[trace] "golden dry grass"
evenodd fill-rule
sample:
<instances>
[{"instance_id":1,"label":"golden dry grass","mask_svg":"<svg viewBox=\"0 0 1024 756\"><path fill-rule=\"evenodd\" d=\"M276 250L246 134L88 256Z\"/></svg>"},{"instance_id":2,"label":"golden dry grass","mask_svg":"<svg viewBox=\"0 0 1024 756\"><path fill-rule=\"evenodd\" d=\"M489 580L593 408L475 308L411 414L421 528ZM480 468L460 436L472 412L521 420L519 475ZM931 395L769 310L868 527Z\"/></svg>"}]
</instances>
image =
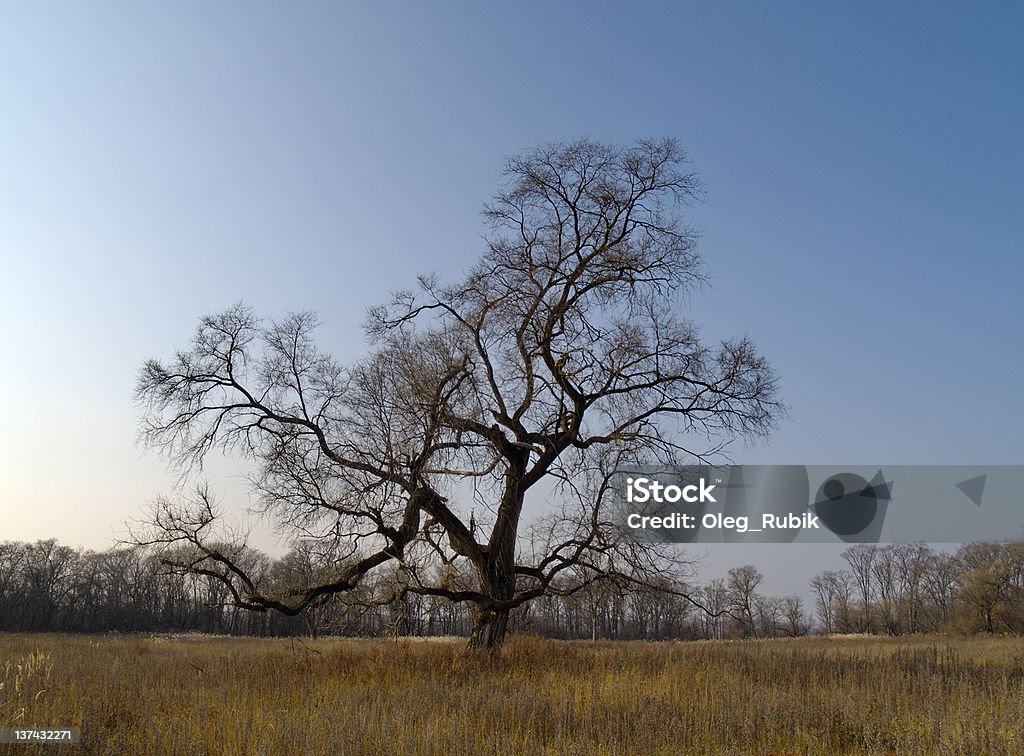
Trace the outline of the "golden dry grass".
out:
<instances>
[{"instance_id":1,"label":"golden dry grass","mask_svg":"<svg viewBox=\"0 0 1024 756\"><path fill-rule=\"evenodd\" d=\"M902 640L869 638L677 643L566 642L514 638L499 658L478 658L465 654L462 641L398 641L323 639L312 643L277 639L102 637L47 635L0 635L0 725L81 726L85 752L139 754L451 753L552 754L691 753L1024 753L1024 640L921 638ZM15 753L35 746L6 746Z\"/></svg>"}]
</instances>

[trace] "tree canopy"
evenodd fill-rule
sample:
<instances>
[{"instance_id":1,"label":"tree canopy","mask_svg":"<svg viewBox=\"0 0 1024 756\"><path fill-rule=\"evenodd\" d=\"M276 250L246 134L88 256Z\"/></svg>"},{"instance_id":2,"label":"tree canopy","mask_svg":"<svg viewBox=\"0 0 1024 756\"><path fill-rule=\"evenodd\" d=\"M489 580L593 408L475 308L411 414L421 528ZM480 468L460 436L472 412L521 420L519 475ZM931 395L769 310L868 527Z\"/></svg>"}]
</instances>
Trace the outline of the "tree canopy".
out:
<instances>
[{"instance_id":1,"label":"tree canopy","mask_svg":"<svg viewBox=\"0 0 1024 756\"><path fill-rule=\"evenodd\" d=\"M189 501L161 501L140 541L176 545L171 565L222 580L237 606L294 614L356 586L372 570L395 569L397 590L472 603L477 619L470 645L489 648L502 644L509 611L543 594L579 590L595 580L644 581L655 570L654 549L616 540L607 513L611 472L622 463L683 462L719 449L730 437L766 435L783 413L772 368L746 337L705 345L695 324L682 315L681 297L704 279L694 233L680 211L701 195L701 186L675 139L659 139L617 148L587 140L542 146L508 160L502 188L483 211L489 229L483 254L460 280L449 284L427 275L367 315L367 356L342 365L316 345L316 316L306 312L264 321L242 304L202 319L190 347L169 360L149 360L140 371L137 394L143 403L142 438L178 464L198 465L213 448L239 454L257 463L256 487L267 510L298 536L319 538L334 548L331 568L289 591L269 590L246 567L246 545L215 536L216 508L205 493ZM557 503L528 526L521 519L529 491L546 491Z\"/></svg>"}]
</instances>

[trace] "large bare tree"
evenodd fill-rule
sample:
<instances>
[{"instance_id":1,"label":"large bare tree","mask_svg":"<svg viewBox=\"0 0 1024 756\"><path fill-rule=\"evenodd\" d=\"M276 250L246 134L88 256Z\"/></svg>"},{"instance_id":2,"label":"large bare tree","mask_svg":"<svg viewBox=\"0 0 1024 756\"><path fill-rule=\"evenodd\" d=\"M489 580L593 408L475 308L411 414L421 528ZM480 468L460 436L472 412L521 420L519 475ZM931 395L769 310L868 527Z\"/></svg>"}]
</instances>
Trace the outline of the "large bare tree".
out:
<instances>
[{"instance_id":1,"label":"large bare tree","mask_svg":"<svg viewBox=\"0 0 1024 756\"><path fill-rule=\"evenodd\" d=\"M449 285L427 276L368 315L369 354L359 362L342 366L316 346L311 313L265 322L241 305L202 320L191 347L168 361L148 360L138 379L143 438L179 464L198 464L213 448L241 454L257 463L256 485L268 510L299 536L324 538L335 556L317 580L285 591L247 571L244 543L226 547L210 497L158 505L141 540L189 547L174 565L223 580L235 605L294 614L340 592L353 591L373 571L394 570L394 590L472 603L477 614L470 646L489 649L502 645L510 610L546 593L579 590L596 579L639 582L657 566L653 549L616 541L608 511L610 474L619 464L692 460L737 435L767 434L782 411L772 370L746 338L706 345L692 322L681 316L681 297L703 278L693 232L679 214L701 191L676 140L662 138L619 148L584 140L536 148L508 161L503 188L483 211L490 229L484 254L462 279ZM555 502L527 529L521 516L530 491ZM469 570L473 581L450 579Z\"/></svg>"}]
</instances>

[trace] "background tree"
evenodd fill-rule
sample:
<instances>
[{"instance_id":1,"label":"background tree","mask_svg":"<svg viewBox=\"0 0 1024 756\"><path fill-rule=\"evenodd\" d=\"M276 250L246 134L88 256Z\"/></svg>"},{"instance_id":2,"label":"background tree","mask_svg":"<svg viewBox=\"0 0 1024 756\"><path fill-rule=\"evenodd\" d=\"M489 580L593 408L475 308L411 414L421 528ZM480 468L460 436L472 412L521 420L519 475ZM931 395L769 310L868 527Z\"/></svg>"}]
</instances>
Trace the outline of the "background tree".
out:
<instances>
[{"instance_id":1,"label":"background tree","mask_svg":"<svg viewBox=\"0 0 1024 756\"><path fill-rule=\"evenodd\" d=\"M963 628L970 631L984 630L990 634L997 631L1020 632L1024 627L1024 608L1021 600L1024 596L1024 546L1020 542L1008 543L983 543L966 544L956 553L959 564L958 582L961 618L960 623Z\"/></svg>"},{"instance_id":2,"label":"background tree","mask_svg":"<svg viewBox=\"0 0 1024 756\"><path fill-rule=\"evenodd\" d=\"M781 599L781 609L785 621L782 628L783 635L793 637L803 636L810 632L811 624L804 610L802 597L797 596L788 596Z\"/></svg>"},{"instance_id":3,"label":"background tree","mask_svg":"<svg viewBox=\"0 0 1024 756\"><path fill-rule=\"evenodd\" d=\"M761 598L757 593L757 589L764 576L752 565L745 565L730 569L727 574L726 584L730 611L730 615L737 625L737 633L744 637L758 637L757 606ZM770 614L774 617L774 608L766 614L765 619Z\"/></svg>"},{"instance_id":4,"label":"background tree","mask_svg":"<svg viewBox=\"0 0 1024 756\"><path fill-rule=\"evenodd\" d=\"M282 594L245 567L246 544L225 542L209 497L159 505L140 541L180 547L169 560L179 569L218 579L235 606L295 614L328 596L353 590L372 572L391 562L401 574L401 591L471 604L475 613L472 647L499 647L512 610L542 595L582 591L596 580L643 584L665 554L615 541L607 514L610 474L621 463L681 462L716 449L731 436L767 434L781 413L773 371L746 338L706 346L693 323L680 316L680 296L703 279L693 233L677 212L700 194L700 185L675 140L663 138L620 148L585 140L541 147L508 161L505 187L484 210L491 229L484 255L462 280L448 286L429 276L369 314L371 350L365 359L344 367L319 350L312 338L317 319L305 313L266 323L241 305L202 320L191 347L167 362L150 360L139 373L138 394L144 404L142 437L179 465L198 465L214 447L241 454L259 465L257 487L268 512L301 537L338 539L353 556L317 584ZM523 506L530 490L543 490L558 502L526 549L521 538ZM450 585L440 576L454 563L469 564L474 585Z\"/></svg>"},{"instance_id":5,"label":"background tree","mask_svg":"<svg viewBox=\"0 0 1024 756\"><path fill-rule=\"evenodd\" d=\"M701 588L699 593L702 605L707 609L701 615L701 637L713 639L720 639L724 637L726 620L729 610L729 592L723 578L714 578Z\"/></svg>"},{"instance_id":6,"label":"background tree","mask_svg":"<svg viewBox=\"0 0 1024 756\"><path fill-rule=\"evenodd\" d=\"M859 615L857 628L859 632L871 632L875 630L875 617L878 612L874 602L875 592L874 568L879 548L876 544L865 543L854 545L843 551L842 556L848 563L852 577L858 590L859 602Z\"/></svg>"}]
</instances>

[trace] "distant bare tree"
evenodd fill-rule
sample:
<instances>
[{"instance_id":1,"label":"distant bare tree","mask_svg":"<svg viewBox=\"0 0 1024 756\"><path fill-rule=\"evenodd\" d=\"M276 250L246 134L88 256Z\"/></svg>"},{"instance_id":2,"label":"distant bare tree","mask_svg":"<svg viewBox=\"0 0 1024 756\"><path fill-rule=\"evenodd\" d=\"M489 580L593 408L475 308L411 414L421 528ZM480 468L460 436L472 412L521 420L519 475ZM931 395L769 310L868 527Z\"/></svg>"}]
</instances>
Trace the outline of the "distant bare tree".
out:
<instances>
[{"instance_id":1,"label":"distant bare tree","mask_svg":"<svg viewBox=\"0 0 1024 756\"><path fill-rule=\"evenodd\" d=\"M725 621L728 616L729 604L729 592L723 578L714 578L701 589L699 594L702 604L708 609L701 614L700 622L701 626L701 635L706 638L719 639L724 638Z\"/></svg>"},{"instance_id":2,"label":"distant bare tree","mask_svg":"<svg viewBox=\"0 0 1024 756\"><path fill-rule=\"evenodd\" d=\"M901 624L900 602L901 588L899 577L899 566L896 552L892 546L880 546L873 551L874 557L869 567L874 581L876 601L876 610L874 614L882 630L891 635L899 635L902 629Z\"/></svg>"},{"instance_id":3,"label":"distant bare tree","mask_svg":"<svg viewBox=\"0 0 1024 756\"><path fill-rule=\"evenodd\" d=\"M803 601L799 596L787 596L782 599L781 609L784 620L782 631L786 636L795 637L806 635L811 630L811 625L804 610Z\"/></svg>"},{"instance_id":4,"label":"distant bare tree","mask_svg":"<svg viewBox=\"0 0 1024 756\"><path fill-rule=\"evenodd\" d=\"M727 574L726 584L731 615L739 624L740 633L744 636L758 637L757 624L755 620L755 612L759 598L757 594L757 589L764 576L752 565L745 565L737 568L730 569Z\"/></svg>"},{"instance_id":5,"label":"distant bare tree","mask_svg":"<svg viewBox=\"0 0 1024 756\"><path fill-rule=\"evenodd\" d=\"M900 607L903 620L902 625L907 632L914 633L924 631L927 620L925 611L926 577L930 568L934 563L934 552L924 544L915 543L913 544L897 544L892 546L896 559L901 590L900 599Z\"/></svg>"},{"instance_id":6,"label":"distant bare tree","mask_svg":"<svg viewBox=\"0 0 1024 756\"><path fill-rule=\"evenodd\" d=\"M1024 547L1022 542L1006 543L979 542L965 545L956 553L959 564L958 589L962 628L970 631L983 630L989 633L999 631L1020 632L1024 627Z\"/></svg>"},{"instance_id":7,"label":"distant bare tree","mask_svg":"<svg viewBox=\"0 0 1024 756\"><path fill-rule=\"evenodd\" d=\"M763 596L757 595L754 600L754 613L757 621L756 626L760 629L758 634L762 637L777 637L781 631L783 616L783 600L773 596Z\"/></svg>"},{"instance_id":8,"label":"distant bare tree","mask_svg":"<svg viewBox=\"0 0 1024 756\"><path fill-rule=\"evenodd\" d=\"M957 590L959 563L954 554L932 553L923 577L923 591L927 595L931 609L931 624L936 627L945 627L949 625L953 614Z\"/></svg>"},{"instance_id":9,"label":"distant bare tree","mask_svg":"<svg viewBox=\"0 0 1024 756\"><path fill-rule=\"evenodd\" d=\"M835 632L846 633L860 629L857 624L853 604L854 581L850 573L843 571L826 571L814 577L811 582L811 587L815 594L817 611L824 632L829 633Z\"/></svg>"},{"instance_id":10,"label":"distant bare tree","mask_svg":"<svg viewBox=\"0 0 1024 756\"><path fill-rule=\"evenodd\" d=\"M856 584L859 593L860 603L859 607L858 632L871 632L875 627L875 612L874 598L875 594L874 585L875 563L879 547L875 544L863 543L849 547L841 554L850 566L851 574Z\"/></svg>"},{"instance_id":11,"label":"distant bare tree","mask_svg":"<svg viewBox=\"0 0 1024 756\"><path fill-rule=\"evenodd\" d=\"M162 506L139 539L144 543L188 544L190 557L176 566L222 580L237 606L294 614L330 595L352 590L372 571L394 561L405 574L403 591L472 604L476 617L471 646L500 647L511 610L547 593L582 590L593 580L635 581L656 571L661 553L615 542L606 513L610 474L620 463L675 462L718 449L732 435L762 436L781 415L774 373L746 338L705 346L694 324L679 316L679 296L703 279L693 231L681 222L676 210L699 195L700 185L675 141L664 138L619 149L585 140L538 148L508 161L505 187L484 210L492 231L483 257L460 282L445 286L429 275L370 314L367 330L374 347L366 358L345 367L318 349L312 337L317 318L305 313L266 323L242 306L202 319L191 347L168 361L150 360L139 374L138 395L144 404L143 438L179 465L199 464L214 447L242 455L259 464L258 488L268 512L301 537L339 538L353 546L353 559L328 579L287 596L274 596L241 562L245 545L215 545L217 512L205 501ZM535 550L520 554L521 517L527 493L553 487L561 506L546 518L546 537ZM473 588L438 583L439 565L468 561L476 578ZM570 573L584 576L567 584L559 579Z\"/></svg>"}]
</instances>

